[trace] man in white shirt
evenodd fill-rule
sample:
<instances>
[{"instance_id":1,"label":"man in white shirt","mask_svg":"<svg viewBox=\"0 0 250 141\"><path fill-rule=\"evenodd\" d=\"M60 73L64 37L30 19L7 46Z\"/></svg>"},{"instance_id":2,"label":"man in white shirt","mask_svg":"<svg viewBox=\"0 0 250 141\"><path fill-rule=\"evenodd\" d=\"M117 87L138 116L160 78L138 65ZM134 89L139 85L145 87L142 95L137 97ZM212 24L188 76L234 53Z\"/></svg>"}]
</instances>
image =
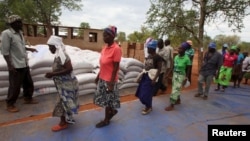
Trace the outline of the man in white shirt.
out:
<instances>
[{"instance_id":1,"label":"man in white shirt","mask_svg":"<svg viewBox=\"0 0 250 141\"><path fill-rule=\"evenodd\" d=\"M167 61L167 67L165 75L165 79L167 80L167 79L172 72L173 66L173 59L174 55L173 57L174 51L174 50L172 46L169 44L171 43L169 39L166 39L164 42L165 48L166 48L168 53L169 53L168 57L169 57ZM167 87L167 82L165 83L166 85Z\"/></svg>"},{"instance_id":2,"label":"man in white shirt","mask_svg":"<svg viewBox=\"0 0 250 141\"><path fill-rule=\"evenodd\" d=\"M157 82L153 90L153 94L154 96L157 95L158 90L161 89L163 91L165 91L167 88L164 83L163 81L164 77L164 73L165 74L167 69L167 65L169 58L170 53L167 51L169 51L165 46L164 48L164 43L163 39L158 39L158 48L157 46L158 50L157 53L162 59L162 66L161 68L159 77Z\"/></svg>"}]
</instances>

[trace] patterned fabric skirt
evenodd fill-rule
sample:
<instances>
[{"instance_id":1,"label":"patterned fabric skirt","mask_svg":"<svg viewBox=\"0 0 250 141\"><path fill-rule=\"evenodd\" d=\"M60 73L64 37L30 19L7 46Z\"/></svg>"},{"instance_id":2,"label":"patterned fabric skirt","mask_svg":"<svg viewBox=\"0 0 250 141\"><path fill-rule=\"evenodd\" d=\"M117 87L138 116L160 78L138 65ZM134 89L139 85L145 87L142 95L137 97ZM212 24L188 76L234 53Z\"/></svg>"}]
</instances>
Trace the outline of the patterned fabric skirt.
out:
<instances>
[{"instance_id":1,"label":"patterned fabric skirt","mask_svg":"<svg viewBox=\"0 0 250 141\"><path fill-rule=\"evenodd\" d=\"M227 67L223 66L222 65L219 71L219 75L218 79L215 79L215 83L217 83L224 86L228 86L230 82L232 74L232 68Z\"/></svg>"},{"instance_id":2,"label":"patterned fabric skirt","mask_svg":"<svg viewBox=\"0 0 250 141\"><path fill-rule=\"evenodd\" d=\"M237 64L234 70L233 71L233 75L236 75L237 76L241 74L242 72L242 65L241 64Z\"/></svg>"},{"instance_id":3,"label":"patterned fabric skirt","mask_svg":"<svg viewBox=\"0 0 250 141\"><path fill-rule=\"evenodd\" d=\"M175 72L173 73L172 82L172 91L170 97L170 102L171 104L175 104L176 102L180 97L181 92L182 88L182 85L185 78L185 75Z\"/></svg>"},{"instance_id":4,"label":"patterned fabric skirt","mask_svg":"<svg viewBox=\"0 0 250 141\"><path fill-rule=\"evenodd\" d=\"M57 76L53 78L54 80L54 82L58 92L58 98L57 103L55 107L52 115L58 117L65 116L66 120L69 121L74 121L72 115L78 113L79 106L78 99L78 91L79 85L78 87L78 82L75 76L73 77L70 75L66 75L62 76Z\"/></svg>"},{"instance_id":5,"label":"patterned fabric skirt","mask_svg":"<svg viewBox=\"0 0 250 141\"><path fill-rule=\"evenodd\" d=\"M116 108L120 108L120 100L118 87L116 82L115 84L112 92L107 92L106 90L107 86L107 82L101 79L100 78L97 85L97 89L95 93L93 101L94 103L95 104L101 107L107 107Z\"/></svg>"}]
</instances>

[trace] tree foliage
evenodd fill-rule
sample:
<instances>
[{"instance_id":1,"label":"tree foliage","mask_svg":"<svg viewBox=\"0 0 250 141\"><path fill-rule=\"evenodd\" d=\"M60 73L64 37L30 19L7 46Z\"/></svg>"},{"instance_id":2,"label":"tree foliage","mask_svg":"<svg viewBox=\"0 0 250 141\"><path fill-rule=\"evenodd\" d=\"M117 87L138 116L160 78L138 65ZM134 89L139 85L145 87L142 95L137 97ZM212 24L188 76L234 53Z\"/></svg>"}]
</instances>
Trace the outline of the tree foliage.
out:
<instances>
[{"instance_id":1,"label":"tree foliage","mask_svg":"<svg viewBox=\"0 0 250 141\"><path fill-rule=\"evenodd\" d=\"M2 0L4 1L0 3L0 7L4 7L1 9L0 14L2 19L6 19L9 15L13 14L17 14L21 16L22 17L24 22L29 23L41 23L47 25L47 26L49 33L52 32L51 26L57 24L59 21L59 17L61 16L61 12L62 8L65 8L71 11L74 10L81 10L81 3L80 5L81 0ZM1 22L0 26L5 21L0 21Z\"/></svg>"},{"instance_id":2,"label":"tree foliage","mask_svg":"<svg viewBox=\"0 0 250 141\"><path fill-rule=\"evenodd\" d=\"M77 34L79 38L83 38L84 30L85 29L90 29L90 27L89 23L85 22L81 22L80 25L80 29L78 29Z\"/></svg>"},{"instance_id":3,"label":"tree foliage","mask_svg":"<svg viewBox=\"0 0 250 141\"><path fill-rule=\"evenodd\" d=\"M215 39L218 48L221 48L224 43L225 45L225 43L229 45L229 47L233 46L234 45L238 45L240 42L240 37L236 35L232 35L228 36L224 35L217 35L216 37L215 35L214 41Z\"/></svg>"},{"instance_id":4,"label":"tree foliage","mask_svg":"<svg viewBox=\"0 0 250 141\"><path fill-rule=\"evenodd\" d=\"M162 35L166 35L170 37L174 37L178 36L183 37L182 41L186 41L183 39L192 38L198 43L198 49L204 46L203 42L204 38L204 25L213 23L222 22L227 22L229 27L234 31L240 31L244 27L243 22L243 18L249 14L249 10L247 11L250 5L250 0L151 0L151 6L147 13L147 20L146 22L150 28L152 28L157 34ZM199 53L199 61L198 65L201 66L202 55L203 54Z\"/></svg>"},{"instance_id":5,"label":"tree foliage","mask_svg":"<svg viewBox=\"0 0 250 141\"><path fill-rule=\"evenodd\" d=\"M133 42L144 43L145 42L147 38L151 37L156 39L159 37L151 30L150 30L147 28L143 26L141 27L141 31L135 31L132 33L128 35L128 40L129 42Z\"/></svg>"},{"instance_id":6,"label":"tree foliage","mask_svg":"<svg viewBox=\"0 0 250 141\"><path fill-rule=\"evenodd\" d=\"M125 41L126 41L126 33L124 32L118 32L117 37L117 41L121 43Z\"/></svg>"}]
</instances>

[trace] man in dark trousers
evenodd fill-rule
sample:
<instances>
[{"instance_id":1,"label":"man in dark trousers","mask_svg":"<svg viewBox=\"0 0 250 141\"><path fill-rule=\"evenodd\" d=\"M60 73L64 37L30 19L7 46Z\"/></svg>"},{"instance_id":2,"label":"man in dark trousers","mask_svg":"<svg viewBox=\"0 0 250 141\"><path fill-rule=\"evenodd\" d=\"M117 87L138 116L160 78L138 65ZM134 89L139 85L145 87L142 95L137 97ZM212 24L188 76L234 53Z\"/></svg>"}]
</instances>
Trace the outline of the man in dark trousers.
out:
<instances>
[{"instance_id":1,"label":"man in dark trousers","mask_svg":"<svg viewBox=\"0 0 250 141\"><path fill-rule=\"evenodd\" d=\"M199 97L201 96L205 101L208 97L210 86L213 80L213 77L217 77L219 75L219 71L221 66L223 62L223 58L221 54L216 50L216 44L213 42L211 42L208 47L208 52L206 52L204 56L203 63L200 70L198 80L198 93L194 95L196 96L194 97ZM205 83L205 88L203 91L203 83Z\"/></svg>"},{"instance_id":2,"label":"man in dark trousers","mask_svg":"<svg viewBox=\"0 0 250 141\"><path fill-rule=\"evenodd\" d=\"M37 50L32 48L27 48L25 45L25 40L23 36L22 30L22 26L23 26L21 17L17 15L12 15L8 17L8 23L10 27L2 32L2 38L1 51L6 61L8 67L9 77L9 84L8 95L6 101L7 107L7 111L12 112L17 112L20 110L14 106L19 96L20 90L22 86L23 89L24 104L35 104L39 102L37 101L32 98L34 89L33 81L30 74L30 69L28 65L28 60L26 50L34 52Z\"/></svg>"}]
</instances>

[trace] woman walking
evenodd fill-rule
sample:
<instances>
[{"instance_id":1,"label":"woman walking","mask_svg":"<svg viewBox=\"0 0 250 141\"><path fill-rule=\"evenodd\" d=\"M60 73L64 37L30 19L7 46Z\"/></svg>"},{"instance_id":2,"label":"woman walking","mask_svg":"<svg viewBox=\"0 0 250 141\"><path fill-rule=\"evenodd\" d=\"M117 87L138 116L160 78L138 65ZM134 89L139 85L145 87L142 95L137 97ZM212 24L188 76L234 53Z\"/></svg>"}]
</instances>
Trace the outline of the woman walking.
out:
<instances>
[{"instance_id":1,"label":"woman walking","mask_svg":"<svg viewBox=\"0 0 250 141\"><path fill-rule=\"evenodd\" d=\"M223 65L221 67L219 71L218 76L216 76L215 83L217 83L217 89L216 87L215 91L219 91L220 90L220 86L222 86L222 88L221 92L224 92L226 87L228 86L231 79L232 73L236 66L238 57L235 53L237 49L237 47L236 46L232 46L229 51L229 52L226 53L223 57Z\"/></svg>"},{"instance_id":2,"label":"woman walking","mask_svg":"<svg viewBox=\"0 0 250 141\"><path fill-rule=\"evenodd\" d=\"M154 91L153 91L158 77L159 77L161 69L162 63L162 59L156 52L157 44L159 43L155 40L151 40L147 45L148 54L149 54L147 59L145 62L145 69L143 73L142 71L140 82L139 80L139 85L136 92L135 96L139 98L142 104L145 105L145 108L143 108L142 113L144 115L149 114L152 110L152 101L154 93ZM153 72L152 70L157 70Z\"/></svg>"},{"instance_id":3,"label":"woman walking","mask_svg":"<svg viewBox=\"0 0 250 141\"><path fill-rule=\"evenodd\" d=\"M114 42L114 38L115 38L117 33L117 29L115 26L111 26L104 29L103 38L103 39L106 44L102 50L101 52L100 63L100 71L96 78L97 89L95 94L94 97L94 104L95 104L101 107L105 108L105 119L96 124L96 128L100 128L109 125L111 120L113 116L117 114L117 112L116 108L120 108L119 90L117 85L118 77L119 64L120 64L122 54L121 49L118 44Z\"/></svg>"},{"instance_id":4,"label":"woman walking","mask_svg":"<svg viewBox=\"0 0 250 141\"><path fill-rule=\"evenodd\" d=\"M174 105L179 104L180 104L181 100L180 98L181 90L183 86L186 82L188 79L188 75L190 70L191 72L191 61L188 55L185 54L185 50L188 48L190 48L190 44L189 44L186 42L185 42L180 45L182 46L178 48L178 54L174 59L174 68L172 82L172 92L170 96L170 105L165 108L166 111L170 111L174 109Z\"/></svg>"},{"instance_id":5,"label":"woman walking","mask_svg":"<svg viewBox=\"0 0 250 141\"><path fill-rule=\"evenodd\" d=\"M65 47L62 41L62 38L57 36L51 36L47 42L49 49L52 54L56 54L53 65L52 66L52 72L47 72L45 75L46 78L53 78L56 88L58 92L58 100L56 104L53 112L52 115L56 117L60 117L60 121L59 124L52 127L52 131L59 131L64 129L68 127L68 124L73 124L76 122L73 118L73 114L77 114L78 112L79 105L78 104L78 82L76 78L72 73L73 68L71 63L71 59L65 51Z\"/></svg>"}]
</instances>

